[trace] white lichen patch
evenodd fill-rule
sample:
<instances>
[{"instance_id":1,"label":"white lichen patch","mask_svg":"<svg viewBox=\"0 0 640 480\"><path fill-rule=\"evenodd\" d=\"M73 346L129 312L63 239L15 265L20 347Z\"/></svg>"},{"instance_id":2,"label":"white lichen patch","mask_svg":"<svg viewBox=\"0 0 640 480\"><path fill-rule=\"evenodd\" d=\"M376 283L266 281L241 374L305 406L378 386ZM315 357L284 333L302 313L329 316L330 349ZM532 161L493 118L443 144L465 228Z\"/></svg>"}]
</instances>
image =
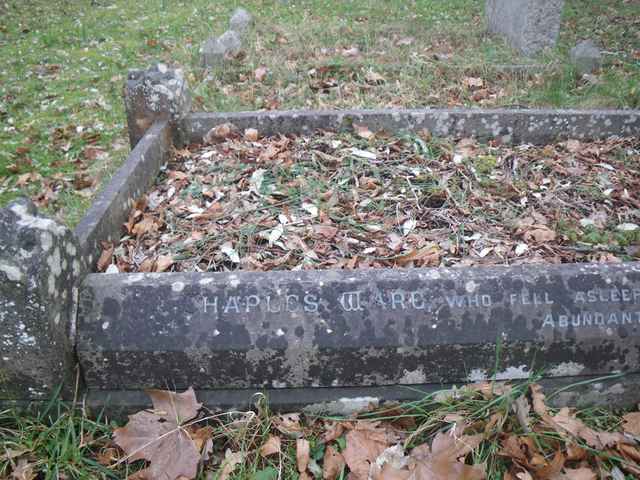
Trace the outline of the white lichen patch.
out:
<instances>
[{"instance_id":1,"label":"white lichen patch","mask_svg":"<svg viewBox=\"0 0 640 480\"><path fill-rule=\"evenodd\" d=\"M378 408L380 404L380 399L376 397L368 397L341 398L335 401L323 402L309 405L303 408L303 411L308 414L323 414L341 415L346 416L361 412L366 410L373 406L373 408Z\"/></svg>"},{"instance_id":2,"label":"white lichen patch","mask_svg":"<svg viewBox=\"0 0 640 480\"><path fill-rule=\"evenodd\" d=\"M23 283L25 279L25 275L19 267L8 263L0 262L0 272L2 272L6 275L8 280L12 282Z\"/></svg>"},{"instance_id":3,"label":"white lichen patch","mask_svg":"<svg viewBox=\"0 0 640 480\"><path fill-rule=\"evenodd\" d=\"M184 282L174 282L172 285L172 291L178 293L184 290L185 286Z\"/></svg>"},{"instance_id":4,"label":"white lichen patch","mask_svg":"<svg viewBox=\"0 0 640 480\"><path fill-rule=\"evenodd\" d=\"M410 371L405 369L403 372L403 376L399 379L399 383L405 385L414 385L426 383L426 375L420 366L418 369Z\"/></svg>"},{"instance_id":5,"label":"white lichen patch","mask_svg":"<svg viewBox=\"0 0 640 480\"><path fill-rule=\"evenodd\" d=\"M22 227L33 228L53 233L55 235L64 235L66 232L66 227L63 226L50 219L42 217L34 216L29 213L24 205L14 204L11 209L19 218L17 224Z\"/></svg>"},{"instance_id":6,"label":"white lichen patch","mask_svg":"<svg viewBox=\"0 0 640 480\"><path fill-rule=\"evenodd\" d=\"M565 362L558 365L549 371L549 375L555 377L574 376L578 375L585 369L584 365L573 362Z\"/></svg>"},{"instance_id":7,"label":"white lichen patch","mask_svg":"<svg viewBox=\"0 0 640 480\"><path fill-rule=\"evenodd\" d=\"M47 264L50 270L48 280L48 292L50 296L55 296L56 292L56 285L57 277L61 276L62 270L62 264L61 259L60 252L59 248L55 248L54 252L47 259Z\"/></svg>"},{"instance_id":8,"label":"white lichen patch","mask_svg":"<svg viewBox=\"0 0 640 480\"><path fill-rule=\"evenodd\" d=\"M529 369L526 365L522 365L518 367L510 367L503 371L496 374L495 379L498 380L503 380L524 379L529 378L530 374Z\"/></svg>"},{"instance_id":9,"label":"white lichen patch","mask_svg":"<svg viewBox=\"0 0 640 480\"><path fill-rule=\"evenodd\" d=\"M486 370L482 369L473 369L467 377L467 381L475 383L475 382L479 382L486 381L487 379L487 375Z\"/></svg>"},{"instance_id":10,"label":"white lichen patch","mask_svg":"<svg viewBox=\"0 0 640 480\"><path fill-rule=\"evenodd\" d=\"M17 337L18 341L21 345L32 346L36 346L36 338L28 333L25 324L20 321L17 326L18 331L18 335Z\"/></svg>"},{"instance_id":11,"label":"white lichen patch","mask_svg":"<svg viewBox=\"0 0 640 480\"><path fill-rule=\"evenodd\" d=\"M40 243L42 251L45 252L50 251L53 246L53 236L48 232L42 232L40 236Z\"/></svg>"},{"instance_id":12,"label":"white lichen patch","mask_svg":"<svg viewBox=\"0 0 640 480\"><path fill-rule=\"evenodd\" d=\"M528 367L525 364L518 367L510 367L503 371L496 374L494 379L498 381L521 379L529 378L530 374ZM489 380L490 376L485 369L473 369L466 378L470 382L480 382Z\"/></svg>"}]
</instances>

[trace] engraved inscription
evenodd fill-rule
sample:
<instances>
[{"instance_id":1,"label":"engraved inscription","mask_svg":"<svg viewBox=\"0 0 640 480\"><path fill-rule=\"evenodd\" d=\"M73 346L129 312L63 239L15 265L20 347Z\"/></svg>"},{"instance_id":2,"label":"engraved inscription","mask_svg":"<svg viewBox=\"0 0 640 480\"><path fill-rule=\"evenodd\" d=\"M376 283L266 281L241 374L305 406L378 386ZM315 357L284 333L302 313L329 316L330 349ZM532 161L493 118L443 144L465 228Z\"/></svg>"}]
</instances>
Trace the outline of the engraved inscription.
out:
<instances>
[{"instance_id":1,"label":"engraved inscription","mask_svg":"<svg viewBox=\"0 0 640 480\"><path fill-rule=\"evenodd\" d=\"M352 314L378 309L390 311L410 311L436 313L444 308L469 311L490 309L495 306L507 306L519 310L529 310L542 321L542 329L558 329L640 325L640 309L636 311L629 307L640 304L640 289L628 288L607 288L572 292L572 301L568 304L565 296L564 304L550 291L530 291L526 289L501 295L498 303L491 294L485 293L430 295L429 289L421 290L350 290L338 293L327 298L316 293L297 294L226 296L204 295L201 301L203 313L214 315L231 315L261 311L272 314L287 313L317 314L322 304ZM611 304L620 304L621 311L611 310Z\"/></svg>"}]
</instances>

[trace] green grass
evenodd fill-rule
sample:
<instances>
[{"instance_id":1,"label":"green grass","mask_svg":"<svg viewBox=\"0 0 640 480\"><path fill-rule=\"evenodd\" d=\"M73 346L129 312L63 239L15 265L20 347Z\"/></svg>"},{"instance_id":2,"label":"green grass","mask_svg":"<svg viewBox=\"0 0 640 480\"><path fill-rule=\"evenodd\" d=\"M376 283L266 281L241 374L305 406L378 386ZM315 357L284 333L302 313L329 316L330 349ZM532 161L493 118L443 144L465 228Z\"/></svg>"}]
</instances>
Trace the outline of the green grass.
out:
<instances>
[{"instance_id":1,"label":"green grass","mask_svg":"<svg viewBox=\"0 0 640 480\"><path fill-rule=\"evenodd\" d=\"M499 453L506 437L531 438L540 454L549 460L555 452L572 443L586 449L589 456L587 465L595 469L596 463L607 472L616 467L624 467L626 460L614 449L596 451L580 439L566 438L540 420L536 413L530 411L528 427L515 414L516 401L522 397L528 398L530 387L540 377L536 375L506 388L500 383L485 384L483 392L465 387L428 394L419 400L359 414L357 419L391 425L407 433L401 443L407 452L418 445L431 442L437 433L449 431L456 421L468 425L467 433L484 433L484 440L469 458L475 464L485 464L488 480L500 480L513 463L509 457ZM90 419L80 407L74 408L54 399L45 410L28 412L0 411L0 478L7 478L21 458L27 460L41 479L94 479L125 478L145 465L141 462L126 464L127 457L111 443L111 433L116 424L101 417ZM244 459L235 469L231 479L236 480L298 479L296 464L296 436L281 429L278 415L270 411L266 397L256 396L256 409L251 412L233 412L204 416L199 422L200 426L209 425L213 446L209 462L201 468L198 480L217 478L226 451L242 452ZM315 462L309 470L321 469L325 448L330 445L341 452L345 447L345 438L341 437L326 444L321 439L333 421L354 421L354 417L308 416L301 416L302 436L310 442L311 457ZM621 413L607 408L592 407L579 409L575 415L589 427L601 431L620 431L622 422ZM282 443L282 453L263 458L258 452L271 435L279 436ZM591 380L566 387L562 391L571 390L595 381ZM567 469L578 463L567 461ZM347 476L344 470L341 479Z\"/></svg>"},{"instance_id":2,"label":"green grass","mask_svg":"<svg viewBox=\"0 0 640 480\"><path fill-rule=\"evenodd\" d=\"M241 3L255 14L257 24L246 40L246 58L234 61L219 71L205 73L198 69L198 46L210 35L224 32L230 13L239 2L231 0L186 2L102 0L92 7L90 0L40 0L24 1L8 0L0 8L0 205L20 195L32 195L46 211L72 226L78 222L98 189L122 162L128 152L121 92L128 68L145 67L158 60L184 66L193 89L198 110L223 111L274 108L418 107L428 105L514 105L565 107L639 107L640 39L637 34L640 3L621 0L568 0L559 48L529 61L518 57L501 40L485 35L481 0L351 1L306 0L289 2L252 0ZM593 84L582 81L566 66L569 48L582 38L596 38L606 47L608 65ZM503 72L497 65L524 63L549 65L542 76ZM77 194L72 184L75 172L84 171L97 181L94 187ZM483 78L488 98L463 86L463 78L470 76ZM254 80L253 71L263 64L270 72L263 83ZM43 177L17 185L20 175L35 171ZM84 153L89 144L106 152L98 159ZM342 50L357 46L361 54L355 58L343 56ZM370 71L384 77L384 84L367 82ZM331 82L334 88L316 88Z\"/></svg>"}]
</instances>

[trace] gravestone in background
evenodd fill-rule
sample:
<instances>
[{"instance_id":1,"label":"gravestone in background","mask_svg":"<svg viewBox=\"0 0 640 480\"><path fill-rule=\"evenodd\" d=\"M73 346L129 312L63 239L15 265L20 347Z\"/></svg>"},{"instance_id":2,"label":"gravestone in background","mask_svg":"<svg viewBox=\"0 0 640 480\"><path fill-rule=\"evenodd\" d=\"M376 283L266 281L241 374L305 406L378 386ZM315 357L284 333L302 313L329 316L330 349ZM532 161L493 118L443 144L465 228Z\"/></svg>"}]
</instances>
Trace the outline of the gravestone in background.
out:
<instances>
[{"instance_id":1,"label":"gravestone in background","mask_svg":"<svg viewBox=\"0 0 640 480\"><path fill-rule=\"evenodd\" d=\"M535 55L544 49L555 46L559 34L564 0L486 0L486 14L489 31L506 37L511 46L527 56Z\"/></svg>"}]
</instances>

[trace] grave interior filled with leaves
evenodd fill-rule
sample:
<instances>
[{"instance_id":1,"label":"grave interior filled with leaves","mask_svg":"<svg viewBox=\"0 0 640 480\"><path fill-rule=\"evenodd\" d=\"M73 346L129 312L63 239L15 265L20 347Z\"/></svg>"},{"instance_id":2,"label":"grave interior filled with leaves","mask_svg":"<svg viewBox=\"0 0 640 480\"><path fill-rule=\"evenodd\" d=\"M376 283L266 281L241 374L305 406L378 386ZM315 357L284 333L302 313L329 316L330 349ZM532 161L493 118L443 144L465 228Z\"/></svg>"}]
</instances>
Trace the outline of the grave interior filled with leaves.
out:
<instances>
[{"instance_id":1,"label":"grave interior filled with leaves","mask_svg":"<svg viewBox=\"0 0 640 480\"><path fill-rule=\"evenodd\" d=\"M491 265L511 265L527 263L616 262L635 260L640 256L640 140L632 138L585 142L574 139L542 146L481 143L471 139L436 139L427 130L411 135L390 135L355 124L351 133L324 131L309 135L262 136L255 128L240 132L233 124L223 124L210 131L203 144L176 151L174 159L164 167L154 187L134 204L118 244L104 244L98 270L128 272L330 269Z\"/></svg>"},{"instance_id":2,"label":"grave interior filled with leaves","mask_svg":"<svg viewBox=\"0 0 640 480\"><path fill-rule=\"evenodd\" d=\"M129 416L127 424L108 424L103 417L91 420L79 409L50 409L36 417L19 417L9 411L0 412L0 478L24 479L45 478L127 478L133 480L175 480L179 479L234 480L320 479L327 480L437 480L449 479L560 480L631 479L640 477L640 412L616 413L610 408L556 409L548 406L555 393L546 392L532 379L516 384L489 382L468 385L427 395L421 400L403 404L371 405L349 416L335 417L297 412L270 413L264 396L256 394L254 410L215 412L202 406L192 388L182 393L156 390L148 391L154 407Z\"/></svg>"}]
</instances>

